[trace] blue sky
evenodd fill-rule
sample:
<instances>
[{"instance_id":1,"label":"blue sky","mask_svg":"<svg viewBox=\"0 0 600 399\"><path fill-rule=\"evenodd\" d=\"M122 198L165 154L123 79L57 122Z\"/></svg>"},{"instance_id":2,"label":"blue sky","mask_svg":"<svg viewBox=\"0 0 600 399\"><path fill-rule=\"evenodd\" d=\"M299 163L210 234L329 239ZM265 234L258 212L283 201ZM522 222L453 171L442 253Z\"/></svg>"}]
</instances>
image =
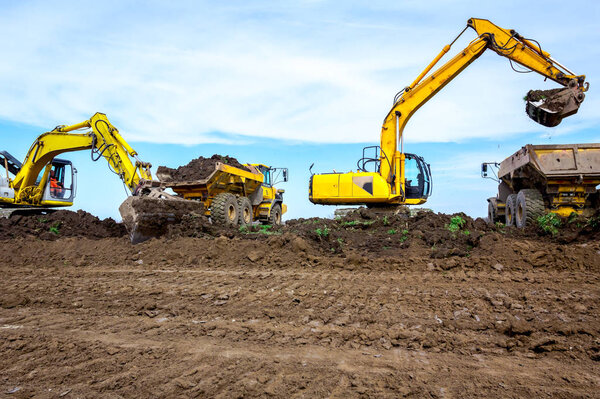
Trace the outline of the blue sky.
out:
<instances>
[{"instance_id":1,"label":"blue sky","mask_svg":"<svg viewBox=\"0 0 600 399\"><path fill-rule=\"evenodd\" d=\"M528 89L544 89L557 86L535 74L514 74L506 60L489 51L415 114L405 130L406 151L423 155L432 166L434 194L426 206L442 212L463 211L476 217L486 214L485 198L494 195L495 183L479 178L479 164L483 161L501 160L526 143L600 142L600 105L594 90L600 52L600 6L594 1L572 1L567 12L563 2L377 1L218 2L114 1L93 2L31 1L0 1L0 32L6 39L0 45L5 61L0 68L0 146L22 159L34 138L57 125L77 123L103 111L145 160L157 165L178 166L200 155L229 154L244 162L257 162L290 167L290 182L284 185L290 217L330 216L335 208L311 205L307 200L308 168L314 161L316 172L353 170L364 146L378 144L381 123L397 91L411 82L439 51L461 31L469 17L485 18L539 41L552 56L578 74L586 74L592 86L579 113L552 130L540 126L526 118L522 98ZM102 162L92 163L88 152L69 154L79 172L79 191L76 206L96 214L118 218L118 205L126 196L121 183ZM468 30L449 53L457 53L475 36Z\"/></svg>"}]
</instances>

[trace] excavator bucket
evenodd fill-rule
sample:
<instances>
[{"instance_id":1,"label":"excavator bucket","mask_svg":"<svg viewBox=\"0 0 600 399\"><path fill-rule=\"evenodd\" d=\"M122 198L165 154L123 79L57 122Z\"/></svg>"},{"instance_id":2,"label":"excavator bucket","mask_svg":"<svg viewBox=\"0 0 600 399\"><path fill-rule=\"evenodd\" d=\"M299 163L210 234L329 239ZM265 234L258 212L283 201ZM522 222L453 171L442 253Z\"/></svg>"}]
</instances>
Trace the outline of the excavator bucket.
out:
<instances>
[{"instance_id":1,"label":"excavator bucket","mask_svg":"<svg viewBox=\"0 0 600 399\"><path fill-rule=\"evenodd\" d=\"M585 97L581 89L575 86L561 89L541 90L530 90L525 97L526 103L526 112L531 119L544 126L549 127L554 127L561 123L562 119L577 113L578 110Z\"/></svg>"},{"instance_id":2,"label":"excavator bucket","mask_svg":"<svg viewBox=\"0 0 600 399\"><path fill-rule=\"evenodd\" d=\"M123 222L128 230L132 244L136 244L152 238L156 238L165 235L168 230L168 225L180 222L184 215L195 215L200 216L204 215L204 206L202 202L173 198L160 198L148 196L130 196L119 207Z\"/></svg>"}]
</instances>

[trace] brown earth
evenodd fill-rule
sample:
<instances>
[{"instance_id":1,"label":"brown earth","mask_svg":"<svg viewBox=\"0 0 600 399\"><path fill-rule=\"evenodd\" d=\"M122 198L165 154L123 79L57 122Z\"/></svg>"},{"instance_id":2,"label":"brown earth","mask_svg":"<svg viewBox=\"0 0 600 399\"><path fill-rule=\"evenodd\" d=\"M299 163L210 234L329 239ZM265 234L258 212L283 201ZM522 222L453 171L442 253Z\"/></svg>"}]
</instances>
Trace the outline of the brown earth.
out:
<instances>
[{"instance_id":1,"label":"brown earth","mask_svg":"<svg viewBox=\"0 0 600 399\"><path fill-rule=\"evenodd\" d=\"M54 240L60 237L69 237L73 236L78 237L96 238L119 237L126 235L126 230L124 226L110 218L102 220L95 216L87 212L80 210L76 212L64 210L60 210L46 214L20 215L15 213L9 218L0 218L0 240L5 240L20 237L25 237L29 236L45 240Z\"/></svg>"},{"instance_id":2,"label":"brown earth","mask_svg":"<svg viewBox=\"0 0 600 399\"><path fill-rule=\"evenodd\" d=\"M215 169L217 162L219 162L248 171L250 170L240 163L236 158L216 154L209 158L200 157L191 161L186 165L174 169L163 166L159 166L157 170L157 177L162 181L168 182L175 181L193 181L206 179Z\"/></svg>"},{"instance_id":3,"label":"brown earth","mask_svg":"<svg viewBox=\"0 0 600 399\"><path fill-rule=\"evenodd\" d=\"M564 98L552 98L557 94L565 90L566 89L558 88L557 89L541 90L531 90L527 93L526 97L526 101L535 102L542 100L544 101L541 107L547 109L551 111L556 112L562 111L565 105Z\"/></svg>"},{"instance_id":4,"label":"brown earth","mask_svg":"<svg viewBox=\"0 0 600 399\"><path fill-rule=\"evenodd\" d=\"M193 217L170 227L166 237L132 246L125 236L106 238L64 237L48 242L31 236L0 241L2 253L0 289L0 394L9 397L418 397L597 397L600 387L600 248L598 218L567 224L557 236L492 226L459 214L378 215L367 209L336 220L316 219L294 220L282 228L217 229Z\"/></svg>"}]
</instances>

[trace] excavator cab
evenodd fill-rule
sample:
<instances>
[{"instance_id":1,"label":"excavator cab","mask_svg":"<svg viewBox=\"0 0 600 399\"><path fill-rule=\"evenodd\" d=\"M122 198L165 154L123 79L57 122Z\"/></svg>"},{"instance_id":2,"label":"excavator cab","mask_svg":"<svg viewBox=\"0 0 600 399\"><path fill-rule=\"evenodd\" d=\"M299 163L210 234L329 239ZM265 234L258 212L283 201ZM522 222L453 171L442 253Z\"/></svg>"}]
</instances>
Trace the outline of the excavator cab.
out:
<instances>
[{"instance_id":1,"label":"excavator cab","mask_svg":"<svg viewBox=\"0 0 600 399\"><path fill-rule=\"evenodd\" d=\"M431 194L432 187L431 178L430 165L426 163L422 157L414 154L405 154L406 157L405 162L405 197L408 199L427 199Z\"/></svg>"},{"instance_id":2,"label":"excavator cab","mask_svg":"<svg viewBox=\"0 0 600 399\"><path fill-rule=\"evenodd\" d=\"M405 159L404 163L405 173L405 199L421 199L426 200L431 194L432 189L430 165L425 162L424 158L415 154L405 153ZM380 173L381 167L381 162L389 162L387 155L382 152L380 146L368 146L363 148L363 155L357 163L358 172L367 172Z\"/></svg>"},{"instance_id":3,"label":"excavator cab","mask_svg":"<svg viewBox=\"0 0 600 399\"><path fill-rule=\"evenodd\" d=\"M75 196L76 178L76 170L70 161L62 159L54 159L52 162L45 190L43 199L56 200L61 201L72 202Z\"/></svg>"}]
</instances>

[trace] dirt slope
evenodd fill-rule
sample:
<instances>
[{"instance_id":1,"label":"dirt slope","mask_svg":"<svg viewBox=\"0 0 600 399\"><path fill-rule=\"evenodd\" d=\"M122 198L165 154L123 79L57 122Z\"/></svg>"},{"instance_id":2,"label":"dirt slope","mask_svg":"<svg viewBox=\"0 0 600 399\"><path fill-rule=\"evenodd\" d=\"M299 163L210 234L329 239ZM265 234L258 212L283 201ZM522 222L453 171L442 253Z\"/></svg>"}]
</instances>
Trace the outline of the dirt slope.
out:
<instances>
[{"instance_id":1,"label":"dirt slope","mask_svg":"<svg viewBox=\"0 0 600 399\"><path fill-rule=\"evenodd\" d=\"M384 218L365 211L337 220L312 219L295 221L281 230L255 228L248 231L207 229L194 238L184 225L167 237L132 246L125 237L100 238L61 237L57 240L15 239L0 241L4 261L0 265L0 351L0 394L12 397L299 397L569 397L595 397L600 390L600 246L595 229L581 226L556 237L494 228L468 218L458 230L451 233L452 216L429 214L411 219L401 215Z\"/></svg>"}]
</instances>

